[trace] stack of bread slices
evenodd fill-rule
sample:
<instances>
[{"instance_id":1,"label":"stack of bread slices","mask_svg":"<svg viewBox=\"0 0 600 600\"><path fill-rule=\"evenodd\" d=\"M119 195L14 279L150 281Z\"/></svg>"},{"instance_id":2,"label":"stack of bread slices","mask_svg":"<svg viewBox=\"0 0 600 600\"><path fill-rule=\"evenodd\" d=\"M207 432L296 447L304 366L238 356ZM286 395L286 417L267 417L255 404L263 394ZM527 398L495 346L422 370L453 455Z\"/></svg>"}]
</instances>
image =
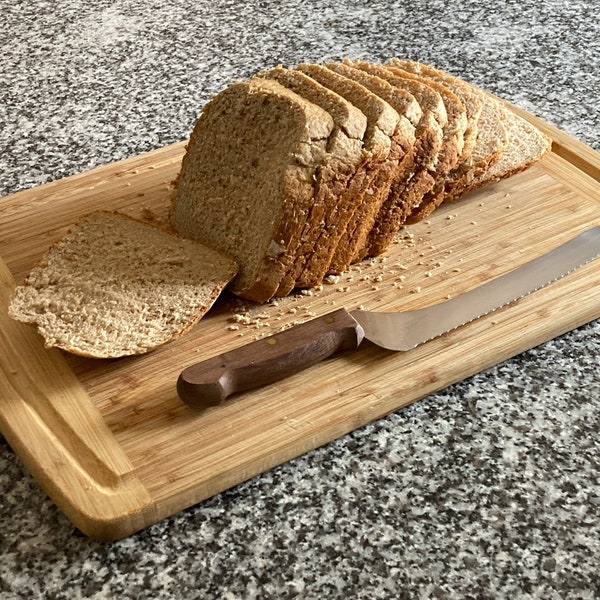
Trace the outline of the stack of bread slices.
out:
<instances>
[{"instance_id":1,"label":"stack of bread slices","mask_svg":"<svg viewBox=\"0 0 600 600\"><path fill-rule=\"evenodd\" d=\"M240 271L230 286L234 293L258 303L289 294L293 289L317 286L327 274L344 272L353 263L385 252L402 226L428 217L441 203L530 167L550 149L550 140L490 94L442 70L413 61L393 59L382 65L358 60L271 68L248 80L237 82L212 98L205 107L191 135L173 199L171 214L173 228L182 236L195 239L235 257Z\"/></svg>"}]
</instances>

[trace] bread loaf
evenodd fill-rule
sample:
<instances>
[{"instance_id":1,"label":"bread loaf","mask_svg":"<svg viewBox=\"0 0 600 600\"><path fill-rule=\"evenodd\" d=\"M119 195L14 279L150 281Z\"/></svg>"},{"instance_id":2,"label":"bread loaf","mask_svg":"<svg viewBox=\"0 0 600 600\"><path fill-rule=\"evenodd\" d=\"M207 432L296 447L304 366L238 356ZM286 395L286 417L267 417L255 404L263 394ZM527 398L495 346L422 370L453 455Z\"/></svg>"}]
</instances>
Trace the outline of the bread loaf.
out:
<instances>
[{"instance_id":1,"label":"bread loaf","mask_svg":"<svg viewBox=\"0 0 600 600\"><path fill-rule=\"evenodd\" d=\"M385 251L402 225L426 218L439 204L531 165L548 151L549 141L535 129L515 118L512 112L491 95L451 74L416 61L393 59L382 65L350 60L321 64L302 63L291 69L280 67L266 71L246 82L239 82L217 95L205 108L192 133L173 203L173 225L180 234L201 240L234 255L241 269L230 288L235 294L260 302L288 294L295 288L319 285L326 273L340 273L365 256L375 256Z\"/></svg>"},{"instance_id":2,"label":"bread loaf","mask_svg":"<svg viewBox=\"0 0 600 600\"><path fill-rule=\"evenodd\" d=\"M180 239L170 234L116 213L96 212L78 222L64 238L50 249L40 264L32 270L23 285L16 287L9 309L11 318L36 326L48 347L52 346L87 357L110 358L145 353L179 336L202 317L237 271L235 261L220 252L193 241Z\"/></svg>"}]
</instances>

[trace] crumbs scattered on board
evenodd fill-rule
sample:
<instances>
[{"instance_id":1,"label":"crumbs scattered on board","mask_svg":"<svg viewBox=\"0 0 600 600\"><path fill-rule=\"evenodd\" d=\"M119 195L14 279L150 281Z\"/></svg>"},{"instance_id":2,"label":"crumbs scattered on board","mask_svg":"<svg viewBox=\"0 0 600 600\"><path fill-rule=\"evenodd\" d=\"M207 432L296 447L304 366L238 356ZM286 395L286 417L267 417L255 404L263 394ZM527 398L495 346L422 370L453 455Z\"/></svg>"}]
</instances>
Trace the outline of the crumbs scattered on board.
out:
<instances>
[{"instance_id":1,"label":"crumbs scattered on board","mask_svg":"<svg viewBox=\"0 0 600 600\"><path fill-rule=\"evenodd\" d=\"M392 290L393 294L410 295L419 294L424 288L423 284L424 276L432 281L448 276L449 272L444 266L446 258L453 252L451 248L439 249L428 240L429 231L418 237L406 227L395 238L394 244L401 247L402 260L387 254L352 265L348 271L338 275L327 275L322 284L313 288L300 290L286 297L274 299L260 306L240 299L233 300L227 322L226 329L236 336L246 336L251 339L259 339L287 329L342 306L351 310L357 308L376 309L378 303ZM423 221L428 228L429 222Z\"/></svg>"}]
</instances>

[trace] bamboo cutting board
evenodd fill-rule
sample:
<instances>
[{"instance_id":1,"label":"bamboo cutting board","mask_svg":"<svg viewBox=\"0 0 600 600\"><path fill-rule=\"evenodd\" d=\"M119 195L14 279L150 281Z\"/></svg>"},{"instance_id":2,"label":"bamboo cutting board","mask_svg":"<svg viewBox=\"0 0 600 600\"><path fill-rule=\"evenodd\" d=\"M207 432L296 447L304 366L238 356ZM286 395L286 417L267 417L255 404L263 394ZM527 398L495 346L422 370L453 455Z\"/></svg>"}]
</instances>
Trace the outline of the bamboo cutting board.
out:
<instances>
[{"instance_id":1,"label":"bamboo cutting board","mask_svg":"<svg viewBox=\"0 0 600 600\"><path fill-rule=\"evenodd\" d=\"M205 318L181 339L144 356L110 360L85 359L46 349L33 328L9 320L6 313L12 290L53 242L59 239L77 218L95 209L115 209L139 218L165 222L171 188L185 147L181 143L0 199L0 424L2 433L43 488L80 530L99 539L119 539L446 386L600 316L600 261L596 260L555 283L481 319L405 353L392 353L367 344L357 352L339 356L279 383L232 398L222 406L194 412L177 398L175 385L179 372L190 364L339 307L396 310L416 308L454 296L514 268L600 222L600 154L563 133L522 112L554 139L553 152L531 170L441 207L426 221L405 229L385 256L356 266L349 272L312 292L258 306L224 295Z\"/></svg>"}]
</instances>

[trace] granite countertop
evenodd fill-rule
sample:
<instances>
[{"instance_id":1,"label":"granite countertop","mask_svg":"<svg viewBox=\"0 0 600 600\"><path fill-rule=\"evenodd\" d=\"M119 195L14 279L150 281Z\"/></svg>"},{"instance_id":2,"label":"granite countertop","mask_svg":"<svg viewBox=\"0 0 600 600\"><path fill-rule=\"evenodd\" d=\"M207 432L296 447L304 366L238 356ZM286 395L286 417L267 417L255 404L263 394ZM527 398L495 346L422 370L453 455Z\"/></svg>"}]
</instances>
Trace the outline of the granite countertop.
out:
<instances>
[{"instance_id":1,"label":"granite countertop","mask_svg":"<svg viewBox=\"0 0 600 600\"><path fill-rule=\"evenodd\" d=\"M3 437L0 442L0 597L7 598L463 598L600 599L600 491L598 470L600 414L600 322L596 321L430 396L420 402L182 512L120 542L93 542L77 532L25 471ZM102 0L94 3L71 0L19 2L0 0L2 18L0 77L0 196L184 139L209 94L268 65L356 57L379 61L397 55L429 62L484 86L600 150L600 16L593 2L577 1L461 2L430 0L411 3L342 1L220 2Z\"/></svg>"}]
</instances>

